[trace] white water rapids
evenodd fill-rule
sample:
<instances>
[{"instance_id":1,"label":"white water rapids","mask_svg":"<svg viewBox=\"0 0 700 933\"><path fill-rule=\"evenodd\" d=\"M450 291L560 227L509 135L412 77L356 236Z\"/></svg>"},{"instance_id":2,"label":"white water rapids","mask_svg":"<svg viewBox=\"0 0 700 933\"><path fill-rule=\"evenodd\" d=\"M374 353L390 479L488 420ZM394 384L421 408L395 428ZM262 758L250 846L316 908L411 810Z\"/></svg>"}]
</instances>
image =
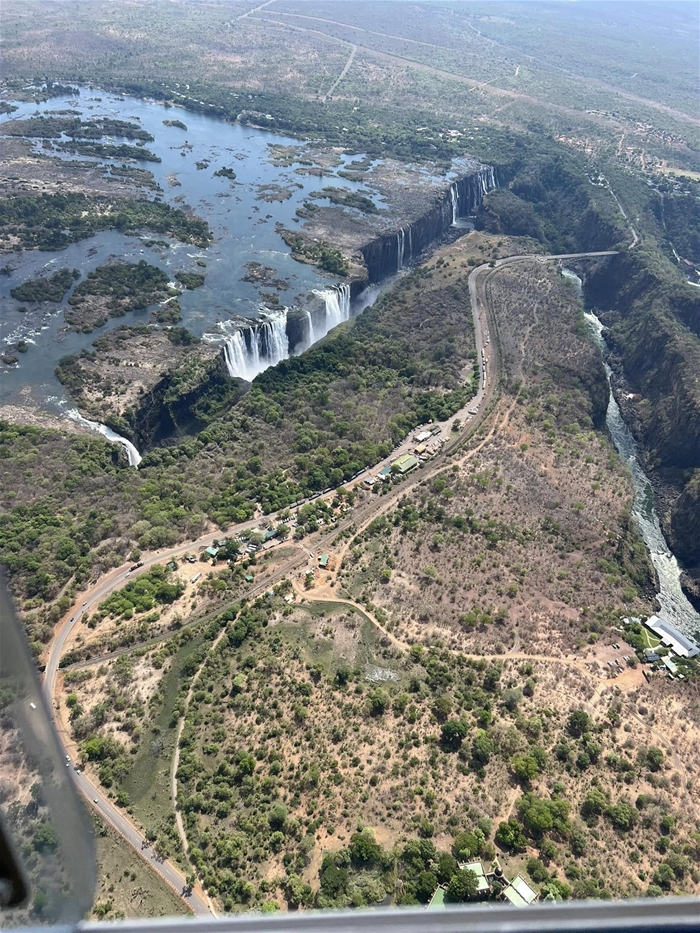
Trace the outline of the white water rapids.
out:
<instances>
[{"instance_id":1,"label":"white water rapids","mask_svg":"<svg viewBox=\"0 0 700 933\"><path fill-rule=\"evenodd\" d=\"M689 636L697 635L700 630L700 617L683 592L680 581L681 569L676 558L670 550L662 530L654 505L654 491L637 458L637 447L633 436L623 417L612 390L611 377L612 370L604 359L604 364L610 393L606 419L606 425L617 451L630 470L635 491L633 514L647 548L658 578L658 588L657 599L660 605L660 615L679 630ZM604 355L607 349L603 333L603 325L596 315L586 311L584 315L591 337ZM569 270L563 269L563 275L581 289L582 283L580 278Z\"/></svg>"},{"instance_id":2,"label":"white water rapids","mask_svg":"<svg viewBox=\"0 0 700 933\"><path fill-rule=\"evenodd\" d=\"M94 432L100 434L113 443L118 443L125 449L128 459L129 465L137 468L142 459L141 455L134 445L127 439L116 433L106 425L84 418L75 408L66 412L67 417Z\"/></svg>"}]
</instances>

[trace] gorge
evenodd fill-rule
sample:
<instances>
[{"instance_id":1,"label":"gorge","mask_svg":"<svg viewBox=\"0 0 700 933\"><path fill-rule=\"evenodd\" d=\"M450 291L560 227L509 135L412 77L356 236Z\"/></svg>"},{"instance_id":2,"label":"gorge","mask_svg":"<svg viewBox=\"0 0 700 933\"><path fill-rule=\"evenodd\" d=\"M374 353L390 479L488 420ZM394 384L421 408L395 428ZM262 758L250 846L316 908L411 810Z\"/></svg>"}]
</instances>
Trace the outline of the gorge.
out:
<instances>
[{"instance_id":1,"label":"gorge","mask_svg":"<svg viewBox=\"0 0 700 933\"><path fill-rule=\"evenodd\" d=\"M367 278L352 278L350 282L312 291L315 298L304 307L264 311L259 321L239 327L225 340L224 354L230 376L250 381L266 369L289 357L303 352L327 335L334 327L350 318L352 300L361 296L368 285L378 284L407 268L426 249L441 240L461 219L472 215L479 209L486 194L498 187L496 172L492 166L480 166L477 170L460 177L437 195L428 210L409 223L381 234L360 248L359 253L367 274Z\"/></svg>"},{"instance_id":2,"label":"gorge","mask_svg":"<svg viewBox=\"0 0 700 933\"><path fill-rule=\"evenodd\" d=\"M589 335L603 355L609 393L605 422L609 434L618 453L629 469L635 489L633 515L645 544L656 574L658 590L657 598L663 618L688 635L696 637L700 631L700 615L696 612L683 590L682 583L682 570L664 535L656 508L654 490L639 461L637 445L634 437L622 414L611 384L613 371L605 358L610 350L606 338L604 325L592 311L586 311L584 315ZM569 269L562 269L563 276L573 283L581 296L583 291L581 278Z\"/></svg>"}]
</instances>

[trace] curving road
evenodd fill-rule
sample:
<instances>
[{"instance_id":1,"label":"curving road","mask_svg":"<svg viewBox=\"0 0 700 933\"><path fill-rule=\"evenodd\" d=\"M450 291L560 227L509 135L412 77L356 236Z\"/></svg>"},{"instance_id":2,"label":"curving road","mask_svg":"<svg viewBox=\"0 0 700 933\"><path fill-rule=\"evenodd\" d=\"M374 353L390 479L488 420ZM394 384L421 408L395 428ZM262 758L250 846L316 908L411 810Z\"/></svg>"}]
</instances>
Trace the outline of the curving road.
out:
<instances>
[{"instance_id":1,"label":"curving road","mask_svg":"<svg viewBox=\"0 0 700 933\"><path fill-rule=\"evenodd\" d=\"M485 378L481 379L477 395L469 401L463 410L455 414L447 425L448 442L432 462L436 470L442 468L442 461L473 429L484 417L469 420L467 408L479 407L493 398L498 382L498 361L494 343L486 343L485 335L489 333L485 287L487 279L501 267L515 262L537 260L543 262L617 255L618 251L603 251L552 255L530 254L507 257L476 267L470 274L468 282L478 362L482 357L482 350L487 361ZM209 545L224 534L234 536L259 525L259 519L251 519L227 530L207 533L196 540L165 550L143 555L141 568L132 573L126 565L106 573L80 596L59 627L50 646L45 670L44 690L52 710L57 710L55 697L57 673L60 661L75 629L80 623L82 615L137 576L156 564L162 563ZM78 788L106 822L113 826L151 865L199 917L213 914L203 889L196 889L185 895L186 883L183 873L169 861L158 859L144 835L118 807L82 773L71 770ZM264 580L248 594L267 588L306 561L297 555ZM363 521L373 513L386 508L388 496L374 497L360 509ZM349 527L361 515L355 514L333 530L318 534L317 544ZM409 442L405 442L383 461L372 468L373 473L392 461ZM456 418L461 420L461 430L456 435L451 429ZM402 482L397 488L396 495L404 495L408 484ZM370 471L365 469L353 482L357 486ZM425 480L425 473L421 471L413 478L413 482ZM313 498L328 498L334 496L334 489L321 496ZM64 736L58 728L59 736L65 750Z\"/></svg>"}]
</instances>

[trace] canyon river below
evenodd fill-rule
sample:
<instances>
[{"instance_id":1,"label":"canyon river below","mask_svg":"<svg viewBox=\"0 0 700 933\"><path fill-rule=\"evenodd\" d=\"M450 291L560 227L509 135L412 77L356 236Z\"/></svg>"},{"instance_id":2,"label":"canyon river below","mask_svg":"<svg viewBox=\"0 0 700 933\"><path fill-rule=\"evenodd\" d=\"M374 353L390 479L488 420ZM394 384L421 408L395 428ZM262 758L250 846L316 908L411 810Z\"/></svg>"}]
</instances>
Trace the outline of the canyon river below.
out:
<instances>
[{"instance_id":1,"label":"canyon river below","mask_svg":"<svg viewBox=\"0 0 700 933\"><path fill-rule=\"evenodd\" d=\"M657 595L661 616L686 635L697 638L700 634L700 616L686 597L681 585L681 567L669 547L663 532L654 504L654 490L638 459L636 442L622 414L613 392L611 382L612 370L604 358L608 350L604 335L604 326L595 314L586 311L584 315L590 336L603 355L610 394L606 417L606 426L616 450L630 471L635 492L635 498L632 512L656 573L658 590ZM563 269L564 276L582 293L582 280L572 271Z\"/></svg>"}]
</instances>

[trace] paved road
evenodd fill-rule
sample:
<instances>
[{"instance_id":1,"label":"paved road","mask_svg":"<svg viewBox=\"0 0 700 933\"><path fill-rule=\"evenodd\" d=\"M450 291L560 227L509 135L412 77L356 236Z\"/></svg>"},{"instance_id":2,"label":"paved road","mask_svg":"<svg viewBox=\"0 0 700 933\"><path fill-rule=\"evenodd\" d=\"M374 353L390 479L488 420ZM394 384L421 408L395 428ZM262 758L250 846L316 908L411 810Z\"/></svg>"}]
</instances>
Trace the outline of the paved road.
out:
<instances>
[{"instance_id":1,"label":"paved road","mask_svg":"<svg viewBox=\"0 0 700 933\"><path fill-rule=\"evenodd\" d=\"M145 572L151 567L207 546L225 534L234 536L259 525L259 519L252 519L231 528L227 533L219 531L206 534L198 539L167 550L143 555L141 568L131 573L126 565L106 573L80 597L64 619L50 646L44 681L44 689L51 707L55 709L54 697L59 663L74 630L80 624L82 615L93 608L133 578ZM550 255L531 254L503 258L475 268L469 276L469 288L478 362L481 367L481 350L487 359L486 378L480 380L479 392L448 422L448 439L451 433L451 423L459 417L464 427L467 408L473 408L491 400L496 388L497 360L494 344L485 342L488 331L487 307L484 289L487 279L501 266L521 261L537 260L544 262L616 255L617 251ZM157 860L146 839L122 811L88 780L85 774L71 770L78 787L104 819L114 827L136 849L149 859L152 866L180 895L185 886L185 877L171 862ZM314 549L358 520L386 506L388 497L373 497L357 513L348 517L335 529L320 533ZM302 563L297 555L253 589L266 589ZM203 896L196 891L184 899L196 915L206 916L212 913ZM437 469L453 445L447 443L442 455L438 454L432 462ZM373 474L398 455L394 450L383 462L372 467ZM370 471L363 471L354 482L358 485ZM397 492L403 495L407 485L402 483ZM403 443L399 449L407 448L411 441ZM324 498L332 497L335 493L331 490ZM464 435L460 433L454 440L460 441ZM425 476L422 472L416 479L424 480Z\"/></svg>"},{"instance_id":2,"label":"paved road","mask_svg":"<svg viewBox=\"0 0 700 933\"><path fill-rule=\"evenodd\" d=\"M189 895L182 895L185 885L185 877L171 862L157 858L150 844L123 812L112 803L100 790L96 789L83 773L79 775L72 771L75 781L79 789L106 822L115 828L149 863L152 869L160 875L186 903L197 916L211 916L212 912L200 894L195 890Z\"/></svg>"}]
</instances>

